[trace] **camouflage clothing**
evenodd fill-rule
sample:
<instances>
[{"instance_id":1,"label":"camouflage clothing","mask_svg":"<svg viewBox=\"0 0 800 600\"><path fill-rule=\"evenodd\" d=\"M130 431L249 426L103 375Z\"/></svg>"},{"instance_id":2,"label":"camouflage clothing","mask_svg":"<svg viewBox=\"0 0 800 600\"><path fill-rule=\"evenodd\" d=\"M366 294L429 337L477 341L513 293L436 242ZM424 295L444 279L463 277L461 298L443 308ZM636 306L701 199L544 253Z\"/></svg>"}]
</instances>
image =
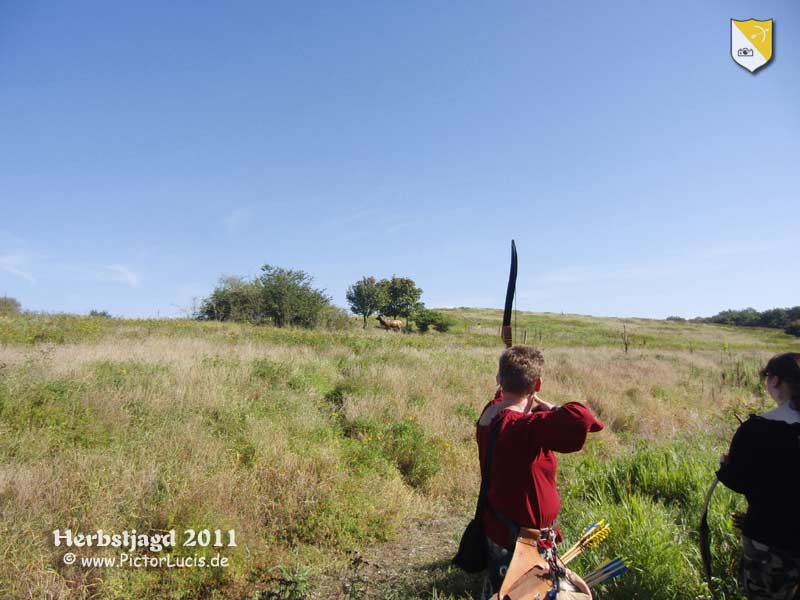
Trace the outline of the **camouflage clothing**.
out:
<instances>
[{"instance_id":1,"label":"camouflage clothing","mask_svg":"<svg viewBox=\"0 0 800 600\"><path fill-rule=\"evenodd\" d=\"M487 573L484 579L483 590L481 596L481 600L487 600L498 592L508 569L513 553L507 549L497 544L487 537L488 561Z\"/></svg>"},{"instance_id":2,"label":"camouflage clothing","mask_svg":"<svg viewBox=\"0 0 800 600\"><path fill-rule=\"evenodd\" d=\"M743 588L749 600L800 600L800 556L794 556L778 551L750 538L743 536L743 554L741 567Z\"/></svg>"}]
</instances>

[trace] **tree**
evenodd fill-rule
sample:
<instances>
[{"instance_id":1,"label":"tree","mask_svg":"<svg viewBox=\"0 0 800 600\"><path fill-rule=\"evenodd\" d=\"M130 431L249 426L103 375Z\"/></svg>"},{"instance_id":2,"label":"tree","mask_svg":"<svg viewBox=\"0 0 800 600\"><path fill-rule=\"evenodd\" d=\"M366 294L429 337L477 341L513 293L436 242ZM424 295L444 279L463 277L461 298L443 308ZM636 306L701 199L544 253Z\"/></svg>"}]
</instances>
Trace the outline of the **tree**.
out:
<instances>
[{"instance_id":1,"label":"tree","mask_svg":"<svg viewBox=\"0 0 800 600\"><path fill-rule=\"evenodd\" d=\"M754 326L758 323L760 316L759 312L752 308L747 308L742 310L725 310L711 318L712 322L721 324L739 326Z\"/></svg>"},{"instance_id":2,"label":"tree","mask_svg":"<svg viewBox=\"0 0 800 600\"><path fill-rule=\"evenodd\" d=\"M19 301L14 298L6 296L2 296L4 297L0 297L0 316L10 316L15 315L20 313L21 309L21 305Z\"/></svg>"},{"instance_id":3,"label":"tree","mask_svg":"<svg viewBox=\"0 0 800 600\"><path fill-rule=\"evenodd\" d=\"M245 321L253 323L262 323L266 318L263 308L259 287L255 283L238 277L229 276L221 278L218 285L209 296L203 300L197 315L200 320L239 321Z\"/></svg>"},{"instance_id":4,"label":"tree","mask_svg":"<svg viewBox=\"0 0 800 600\"><path fill-rule=\"evenodd\" d=\"M408 319L413 312L421 307L420 298L422 294L422 290L416 286L415 282L409 278L405 278L393 276L391 280L382 280L379 285L385 290L386 300L379 310L382 315L394 317L402 317L406 318L406 327L408 327Z\"/></svg>"},{"instance_id":5,"label":"tree","mask_svg":"<svg viewBox=\"0 0 800 600\"><path fill-rule=\"evenodd\" d=\"M775 308L760 312L752 308L748 308L740 310L725 310L711 317L694 319L695 322L714 323L739 326L756 327L763 327L784 329L792 322L800 319L800 305L789 308Z\"/></svg>"},{"instance_id":6,"label":"tree","mask_svg":"<svg viewBox=\"0 0 800 600\"><path fill-rule=\"evenodd\" d=\"M310 327L321 325L336 327L346 323L341 314L342 310L332 306L324 291L312 288L313 279L304 271L286 269L264 264L261 276L252 280L236 277L224 277L210 295L202 301L196 315L200 320L243 321L259 324L270 322L279 327L289 326Z\"/></svg>"},{"instance_id":7,"label":"tree","mask_svg":"<svg viewBox=\"0 0 800 600\"><path fill-rule=\"evenodd\" d=\"M796 320L791 322L787 325L785 329L785 333L795 336L800 337L800 320Z\"/></svg>"},{"instance_id":8,"label":"tree","mask_svg":"<svg viewBox=\"0 0 800 600\"><path fill-rule=\"evenodd\" d=\"M776 308L761 312L758 324L759 326L773 328L782 328L787 326L790 320L788 309L780 308Z\"/></svg>"},{"instance_id":9,"label":"tree","mask_svg":"<svg viewBox=\"0 0 800 600\"><path fill-rule=\"evenodd\" d=\"M454 322L451 317L441 312L425 308L421 308L414 313L414 321L417 327L420 332L426 332L431 328L440 332L447 332L453 326Z\"/></svg>"},{"instance_id":10,"label":"tree","mask_svg":"<svg viewBox=\"0 0 800 600\"><path fill-rule=\"evenodd\" d=\"M353 313L363 317L363 327L367 328L367 319L376 312L387 302L386 289L373 277L367 277L366 276L347 289L346 298Z\"/></svg>"},{"instance_id":11,"label":"tree","mask_svg":"<svg viewBox=\"0 0 800 600\"><path fill-rule=\"evenodd\" d=\"M313 278L301 270L291 270L264 264L262 268L262 274L256 281L260 291L264 312L273 322L278 327L290 326L312 327L318 324L324 308L330 305L330 299L323 291L312 288Z\"/></svg>"}]
</instances>

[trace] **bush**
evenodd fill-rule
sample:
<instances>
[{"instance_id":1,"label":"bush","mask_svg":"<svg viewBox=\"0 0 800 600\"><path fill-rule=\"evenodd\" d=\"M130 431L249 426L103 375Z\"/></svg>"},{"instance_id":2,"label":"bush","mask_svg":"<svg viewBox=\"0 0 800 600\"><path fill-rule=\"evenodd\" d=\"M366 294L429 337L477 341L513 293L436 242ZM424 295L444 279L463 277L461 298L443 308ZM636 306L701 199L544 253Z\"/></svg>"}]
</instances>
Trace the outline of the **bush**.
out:
<instances>
[{"instance_id":1,"label":"bush","mask_svg":"<svg viewBox=\"0 0 800 600\"><path fill-rule=\"evenodd\" d=\"M89 312L89 316L91 317L108 318L112 318L111 314L109 312L104 310L102 311L94 310L94 309Z\"/></svg>"},{"instance_id":2,"label":"bush","mask_svg":"<svg viewBox=\"0 0 800 600\"><path fill-rule=\"evenodd\" d=\"M442 447L438 440L427 435L412 418L392 424L381 424L369 419L361 418L344 424L344 433L346 437L360 441L369 452L353 453L351 459L358 461L361 467L368 465L372 468L376 468L380 458L394 465L408 486L425 491L434 477L438 474L442 467Z\"/></svg>"},{"instance_id":3,"label":"bush","mask_svg":"<svg viewBox=\"0 0 800 600\"><path fill-rule=\"evenodd\" d=\"M441 465L439 449L434 440L427 437L420 427L411 420L394 424L389 430L385 446L386 454L394 461L404 480L412 487L425 489L434 476L439 472Z\"/></svg>"},{"instance_id":4,"label":"bush","mask_svg":"<svg viewBox=\"0 0 800 600\"><path fill-rule=\"evenodd\" d=\"M800 320L800 306L796 306L789 308L775 308L760 313L753 308L749 308L741 310L727 310L719 313L713 317L694 319L698 322L715 323L728 325L743 326L750 326L785 329L794 321Z\"/></svg>"},{"instance_id":5,"label":"bush","mask_svg":"<svg viewBox=\"0 0 800 600\"><path fill-rule=\"evenodd\" d=\"M685 322L686 320L685 318L678 316L668 316L666 320L668 321L681 322Z\"/></svg>"},{"instance_id":6,"label":"bush","mask_svg":"<svg viewBox=\"0 0 800 600\"><path fill-rule=\"evenodd\" d=\"M454 322L452 318L438 311L423 309L414 314L414 321L419 331L426 332L431 328L440 332L446 332L453 326Z\"/></svg>"},{"instance_id":7,"label":"bush","mask_svg":"<svg viewBox=\"0 0 800 600\"><path fill-rule=\"evenodd\" d=\"M312 288L313 279L303 271L263 265L261 276L251 281L236 277L223 278L210 296L203 300L195 317L201 320L244 321L256 324L270 322L278 327L291 326L311 328L321 324L335 328L343 323L324 291Z\"/></svg>"},{"instance_id":8,"label":"bush","mask_svg":"<svg viewBox=\"0 0 800 600\"><path fill-rule=\"evenodd\" d=\"M238 321L243 321L255 324L261 323L265 318L264 312L261 306L261 301L257 283L236 277L223 277L210 296L203 300L196 316L199 320Z\"/></svg>"},{"instance_id":9,"label":"bush","mask_svg":"<svg viewBox=\"0 0 800 600\"><path fill-rule=\"evenodd\" d=\"M788 325L785 329L785 333L795 336L800 337L800 320L794 320L788 324Z\"/></svg>"},{"instance_id":10,"label":"bush","mask_svg":"<svg viewBox=\"0 0 800 600\"><path fill-rule=\"evenodd\" d=\"M319 320L319 325L325 329L338 331L348 329L354 326L354 321L347 311L335 306L329 305L322 308Z\"/></svg>"},{"instance_id":11,"label":"bush","mask_svg":"<svg viewBox=\"0 0 800 600\"><path fill-rule=\"evenodd\" d=\"M259 287L265 316L271 319L276 326L280 327L287 326L313 327L319 324L324 310L330 305L330 298L324 294L324 290L317 290L312 287L313 278L301 270L290 270L265 264L262 268L262 276L256 280Z\"/></svg>"},{"instance_id":12,"label":"bush","mask_svg":"<svg viewBox=\"0 0 800 600\"><path fill-rule=\"evenodd\" d=\"M19 314L21 310L21 306L19 302L14 298L5 296L0 299L0 316L10 316L14 315Z\"/></svg>"}]
</instances>

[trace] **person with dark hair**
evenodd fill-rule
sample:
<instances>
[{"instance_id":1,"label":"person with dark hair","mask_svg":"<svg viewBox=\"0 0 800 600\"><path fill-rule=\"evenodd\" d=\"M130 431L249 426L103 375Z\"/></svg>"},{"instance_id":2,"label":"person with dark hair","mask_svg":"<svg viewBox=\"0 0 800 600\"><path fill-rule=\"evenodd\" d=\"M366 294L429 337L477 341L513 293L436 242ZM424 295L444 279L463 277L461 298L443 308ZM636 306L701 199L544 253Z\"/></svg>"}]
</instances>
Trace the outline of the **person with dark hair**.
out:
<instances>
[{"instance_id":1,"label":"person with dark hair","mask_svg":"<svg viewBox=\"0 0 800 600\"><path fill-rule=\"evenodd\" d=\"M482 513L483 530L487 538L489 565L483 595L487 599L499 591L513 554L518 530L522 528L538 530L544 535L553 528L557 532L554 523L560 509L560 499L556 483L557 460L554 452L576 452L583 447L589 432L599 432L604 426L587 407L577 402L570 402L558 407L544 401L538 395L541 389L544 358L540 351L530 346L516 344L502 353L496 378L499 387L494 399L486 405L477 424L477 438L481 470L485 470L488 444L492 429L496 431L489 473L489 485L485 509Z\"/></svg>"},{"instance_id":2,"label":"person with dark hair","mask_svg":"<svg viewBox=\"0 0 800 600\"><path fill-rule=\"evenodd\" d=\"M800 597L800 514L797 509L800 492L797 469L800 464L800 353L785 353L774 356L761 371L768 392L778 407L759 416L753 415L739 427L732 440L728 454L722 456L718 477L721 482L734 491L745 495L749 507L741 523L743 550L741 565L742 585L749 600L793 600Z\"/></svg>"}]
</instances>

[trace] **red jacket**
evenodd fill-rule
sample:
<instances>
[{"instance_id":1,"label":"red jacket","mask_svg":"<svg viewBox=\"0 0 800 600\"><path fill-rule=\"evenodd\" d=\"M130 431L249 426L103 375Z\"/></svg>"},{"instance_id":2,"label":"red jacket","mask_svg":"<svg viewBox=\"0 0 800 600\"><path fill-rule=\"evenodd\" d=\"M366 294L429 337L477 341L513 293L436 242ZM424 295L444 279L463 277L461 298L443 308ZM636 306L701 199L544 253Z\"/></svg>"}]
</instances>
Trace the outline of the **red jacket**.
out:
<instances>
[{"instance_id":1,"label":"red jacket","mask_svg":"<svg viewBox=\"0 0 800 600\"><path fill-rule=\"evenodd\" d=\"M605 426L594 417L588 408L577 402L571 402L553 410L536 410L530 413L522 413L506 409L497 414L491 424L477 427L480 466L484 468L485 454L490 432L498 420L502 421L494 446L488 494L488 505L482 513L485 534L500 546L509 546L509 529L493 515L492 508L519 526L541 529L550 526L556 518L560 509L560 499L556 484L557 461L554 451L565 453L578 451L582 448L589 432L600 431ZM502 400L502 394L498 394L485 408Z\"/></svg>"}]
</instances>

